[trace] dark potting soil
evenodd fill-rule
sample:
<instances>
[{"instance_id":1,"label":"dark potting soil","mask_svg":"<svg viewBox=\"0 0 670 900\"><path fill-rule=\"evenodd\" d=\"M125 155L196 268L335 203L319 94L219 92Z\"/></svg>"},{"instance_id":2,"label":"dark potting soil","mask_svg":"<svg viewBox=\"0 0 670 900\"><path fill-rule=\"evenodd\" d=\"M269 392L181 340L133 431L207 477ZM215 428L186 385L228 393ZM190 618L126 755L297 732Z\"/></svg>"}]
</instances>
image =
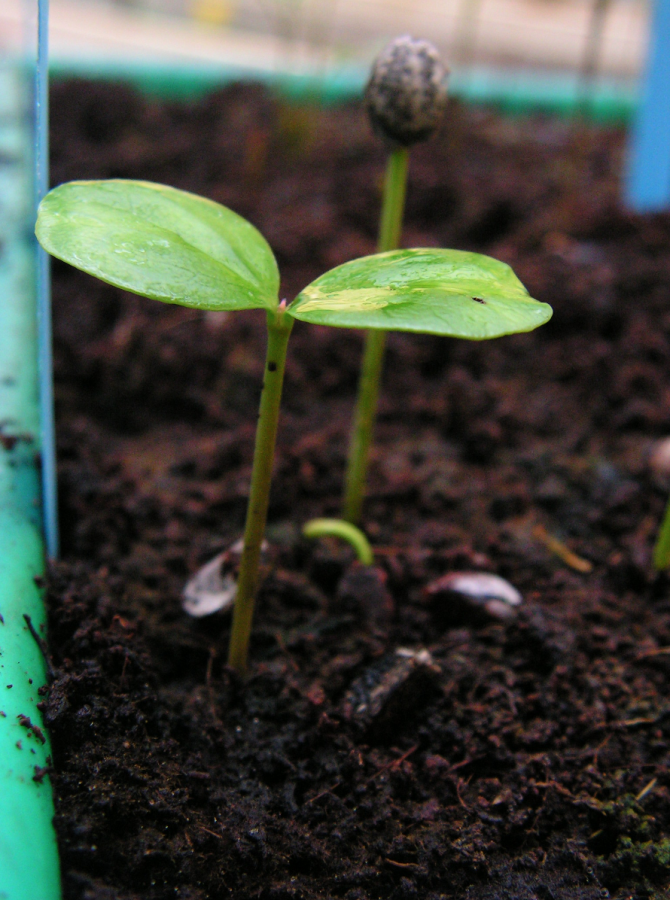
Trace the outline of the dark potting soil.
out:
<instances>
[{"instance_id":1,"label":"dark potting soil","mask_svg":"<svg viewBox=\"0 0 670 900\"><path fill-rule=\"evenodd\" d=\"M186 577L241 536L264 354L263 313L206 314L150 303L54 263L55 349L63 557L49 577L50 642L54 674L43 708L52 739L56 815L66 900L247 900L467 898L471 900L650 900L666 897L670 883L670 582L651 570L651 549L670 485L649 466L650 450L670 429L670 216L635 217L619 202L624 133L542 117L512 120L452 103L442 133L412 154L404 244L480 250L510 262L534 296L555 306L554 320L534 333L477 344L424 336L391 335L364 524L376 550L377 579L357 571L347 547L301 540L300 526L314 515L337 515L361 343L358 333L297 325L290 346L269 522L269 559L257 606L249 678L244 684L225 666L229 620L224 613L197 622L183 614L180 596ZM258 87L235 86L191 104L153 102L125 88L75 82L56 85L52 99L53 181L98 177L150 178L207 195L252 219L277 251L287 298L326 268L374 250L384 154L357 106L327 110L280 103ZM502 621L469 611L434 584L448 572L473 570L499 574L524 595L517 615ZM430 652L424 665L397 649Z\"/></svg>"}]
</instances>

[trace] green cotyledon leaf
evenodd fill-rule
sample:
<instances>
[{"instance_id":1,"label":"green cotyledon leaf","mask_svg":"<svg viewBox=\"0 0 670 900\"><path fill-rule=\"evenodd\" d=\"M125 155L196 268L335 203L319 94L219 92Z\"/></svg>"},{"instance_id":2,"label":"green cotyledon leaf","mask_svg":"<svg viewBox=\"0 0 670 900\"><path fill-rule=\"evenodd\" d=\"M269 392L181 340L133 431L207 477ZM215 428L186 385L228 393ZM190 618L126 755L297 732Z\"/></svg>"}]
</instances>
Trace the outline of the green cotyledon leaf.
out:
<instances>
[{"instance_id":1,"label":"green cotyledon leaf","mask_svg":"<svg viewBox=\"0 0 670 900\"><path fill-rule=\"evenodd\" d=\"M414 249L387 252L354 260L329 271L306 287L291 304L288 311L294 318L317 324L344 327L421 332L477 340L532 330L548 321L553 313L550 306L533 299L508 265L487 256L463 251L435 249Z\"/></svg>"},{"instance_id":2,"label":"green cotyledon leaf","mask_svg":"<svg viewBox=\"0 0 670 900\"><path fill-rule=\"evenodd\" d=\"M206 310L275 309L278 304L279 274L274 256L266 240L249 222L220 204L181 190L148 182L124 180L71 182L61 185L46 195L39 207L36 234L43 247L54 256L117 287L160 301Z\"/></svg>"}]
</instances>

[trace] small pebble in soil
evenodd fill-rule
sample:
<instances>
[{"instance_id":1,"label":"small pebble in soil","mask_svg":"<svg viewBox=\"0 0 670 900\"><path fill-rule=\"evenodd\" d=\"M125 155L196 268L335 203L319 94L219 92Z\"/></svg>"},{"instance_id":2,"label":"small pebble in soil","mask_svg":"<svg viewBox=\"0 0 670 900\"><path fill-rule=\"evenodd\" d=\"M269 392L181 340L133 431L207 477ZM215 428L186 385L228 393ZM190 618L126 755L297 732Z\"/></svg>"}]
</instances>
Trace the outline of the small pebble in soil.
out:
<instances>
[{"instance_id":1,"label":"small pebble in soil","mask_svg":"<svg viewBox=\"0 0 670 900\"><path fill-rule=\"evenodd\" d=\"M343 700L342 709L345 717L364 726L369 733L379 737L396 728L425 703L440 671L427 649L413 649L400 647L366 669L364 673L352 683Z\"/></svg>"},{"instance_id":2,"label":"small pebble in soil","mask_svg":"<svg viewBox=\"0 0 670 900\"><path fill-rule=\"evenodd\" d=\"M424 590L424 596L430 603L435 617L443 626L485 624L492 621L506 621L515 617L522 600L521 593L507 581L496 574L477 572L450 572L427 585Z\"/></svg>"},{"instance_id":3,"label":"small pebble in soil","mask_svg":"<svg viewBox=\"0 0 670 900\"><path fill-rule=\"evenodd\" d=\"M182 608L192 617L204 617L219 611L231 610L236 596L237 576L244 542L240 539L223 552L215 557L198 570L187 582L182 595ZM263 542L262 551L267 551L268 547L267 542Z\"/></svg>"},{"instance_id":4,"label":"small pebble in soil","mask_svg":"<svg viewBox=\"0 0 670 900\"><path fill-rule=\"evenodd\" d=\"M390 627L394 612L394 601L388 589L386 573L377 566L364 566L355 561L347 570L338 585L336 598L337 612L360 614L373 629L384 632Z\"/></svg>"}]
</instances>

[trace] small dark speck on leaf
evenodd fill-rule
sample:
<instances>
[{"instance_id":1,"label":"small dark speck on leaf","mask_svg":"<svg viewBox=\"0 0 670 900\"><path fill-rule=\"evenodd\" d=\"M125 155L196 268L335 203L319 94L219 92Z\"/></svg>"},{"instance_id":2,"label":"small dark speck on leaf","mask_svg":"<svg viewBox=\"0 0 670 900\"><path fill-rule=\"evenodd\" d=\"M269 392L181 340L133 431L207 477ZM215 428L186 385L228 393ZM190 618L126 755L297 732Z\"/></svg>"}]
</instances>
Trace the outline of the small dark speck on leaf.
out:
<instances>
[{"instance_id":1,"label":"small dark speck on leaf","mask_svg":"<svg viewBox=\"0 0 670 900\"><path fill-rule=\"evenodd\" d=\"M5 624L4 619L1 613L0 614L0 624Z\"/></svg>"},{"instance_id":2,"label":"small dark speck on leaf","mask_svg":"<svg viewBox=\"0 0 670 900\"><path fill-rule=\"evenodd\" d=\"M268 362L268 369L270 372L274 372L277 370L277 366L276 362L272 361Z\"/></svg>"},{"instance_id":3,"label":"small dark speck on leaf","mask_svg":"<svg viewBox=\"0 0 670 900\"><path fill-rule=\"evenodd\" d=\"M472 297L472 300L481 304L486 304L486 302L484 299L476 297Z\"/></svg>"}]
</instances>

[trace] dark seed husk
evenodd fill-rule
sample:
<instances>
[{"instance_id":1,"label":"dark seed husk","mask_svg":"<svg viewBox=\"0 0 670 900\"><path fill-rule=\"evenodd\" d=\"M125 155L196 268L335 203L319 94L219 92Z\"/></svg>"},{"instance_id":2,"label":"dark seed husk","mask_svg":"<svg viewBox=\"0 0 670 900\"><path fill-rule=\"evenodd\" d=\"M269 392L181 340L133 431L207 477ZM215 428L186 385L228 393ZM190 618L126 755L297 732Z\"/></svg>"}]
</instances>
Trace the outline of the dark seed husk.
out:
<instances>
[{"instance_id":1,"label":"dark seed husk","mask_svg":"<svg viewBox=\"0 0 670 900\"><path fill-rule=\"evenodd\" d=\"M366 106L375 131L393 145L407 146L430 137L438 125L445 107L447 95L446 81L448 72L441 61L437 50L430 42L403 36L397 38L386 47L375 61L365 95Z\"/></svg>"}]
</instances>

